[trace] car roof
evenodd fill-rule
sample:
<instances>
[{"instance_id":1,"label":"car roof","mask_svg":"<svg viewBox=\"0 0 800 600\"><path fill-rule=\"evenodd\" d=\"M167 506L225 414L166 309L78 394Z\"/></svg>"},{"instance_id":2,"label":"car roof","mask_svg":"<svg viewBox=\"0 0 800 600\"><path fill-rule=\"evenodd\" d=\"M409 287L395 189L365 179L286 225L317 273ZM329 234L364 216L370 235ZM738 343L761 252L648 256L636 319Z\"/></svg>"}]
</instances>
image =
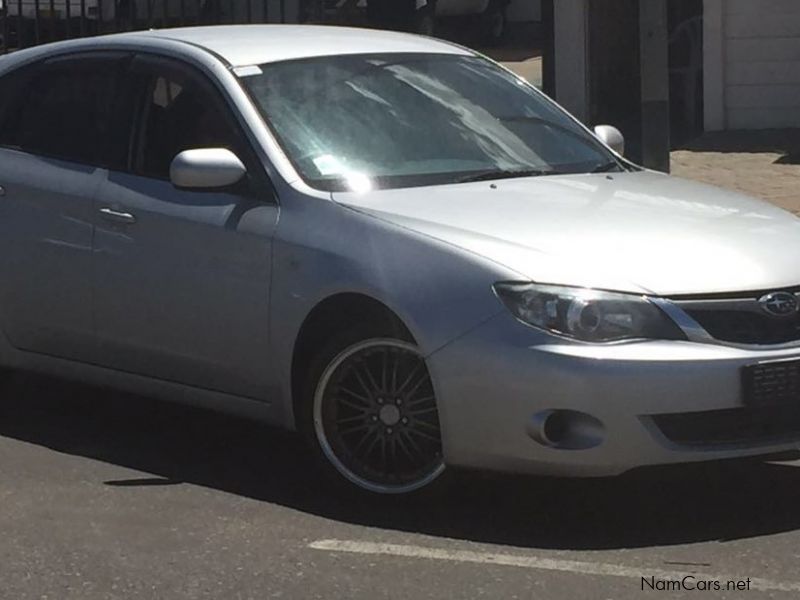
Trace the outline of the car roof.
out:
<instances>
[{"instance_id":1,"label":"car roof","mask_svg":"<svg viewBox=\"0 0 800 600\"><path fill-rule=\"evenodd\" d=\"M222 58L235 67L304 58L353 54L384 53L431 53L461 55L472 55L467 49L442 41L415 35L377 30L331 26L299 25L227 25L142 31L106 37L145 38L155 37L184 42L204 48Z\"/></svg>"}]
</instances>

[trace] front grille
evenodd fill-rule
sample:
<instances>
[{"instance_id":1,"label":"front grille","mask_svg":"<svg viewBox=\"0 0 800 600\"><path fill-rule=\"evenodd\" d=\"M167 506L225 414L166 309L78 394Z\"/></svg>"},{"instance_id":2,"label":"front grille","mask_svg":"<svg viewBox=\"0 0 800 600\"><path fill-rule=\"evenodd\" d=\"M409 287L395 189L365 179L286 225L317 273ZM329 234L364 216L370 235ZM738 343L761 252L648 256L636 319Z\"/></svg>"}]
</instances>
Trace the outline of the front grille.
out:
<instances>
[{"instance_id":1,"label":"front grille","mask_svg":"<svg viewBox=\"0 0 800 600\"><path fill-rule=\"evenodd\" d=\"M692 446L716 446L730 444L753 443L766 443L779 440L800 438L800 402L793 405L750 407L701 412L655 415L651 417L654 423L666 438L676 444Z\"/></svg>"},{"instance_id":2,"label":"front grille","mask_svg":"<svg viewBox=\"0 0 800 600\"><path fill-rule=\"evenodd\" d=\"M780 318L748 311L724 310L697 310L687 309L686 312L693 318L713 337L722 341L744 344L769 345L783 344L800 340L800 315L792 318Z\"/></svg>"},{"instance_id":3,"label":"front grille","mask_svg":"<svg viewBox=\"0 0 800 600\"><path fill-rule=\"evenodd\" d=\"M732 294L724 294L708 297L679 297L670 299L702 327L709 335L719 341L737 344L754 345L778 345L800 341L800 311L786 316L778 316L769 312L769 305L762 305L761 300L769 301L769 297L794 295L800 303L800 289L791 289Z\"/></svg>"}]
</instances>

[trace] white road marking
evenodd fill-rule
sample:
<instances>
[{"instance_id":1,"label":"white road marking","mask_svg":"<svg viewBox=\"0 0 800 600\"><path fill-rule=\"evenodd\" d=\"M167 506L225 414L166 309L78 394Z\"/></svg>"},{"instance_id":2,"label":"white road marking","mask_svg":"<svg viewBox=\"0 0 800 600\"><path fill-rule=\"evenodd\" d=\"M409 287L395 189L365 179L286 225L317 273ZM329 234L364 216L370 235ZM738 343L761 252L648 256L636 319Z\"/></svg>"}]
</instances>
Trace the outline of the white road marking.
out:
<instances>
[{"instance_id":1,"label":"white road marking","mask_svg":"<svg viewBox=\"0 0 800 600\"><path fill-rule=\"evenodd\" d=\"M685 571L683 572L612 564L577 561L501 553L488 553L417 546L329 539L312 542L309 547L316 550L367 555L379 555L454 562L487 564L589 575L628 578L639 580L643 577L674 581L680 581L687 575L694 575L697 580L717 580L723 582L747 579L746 575L713 574L704 572ZM800 592L800 582L786 582L750 577L750 587L755 590Z\"/></svg>"}]
</instances>

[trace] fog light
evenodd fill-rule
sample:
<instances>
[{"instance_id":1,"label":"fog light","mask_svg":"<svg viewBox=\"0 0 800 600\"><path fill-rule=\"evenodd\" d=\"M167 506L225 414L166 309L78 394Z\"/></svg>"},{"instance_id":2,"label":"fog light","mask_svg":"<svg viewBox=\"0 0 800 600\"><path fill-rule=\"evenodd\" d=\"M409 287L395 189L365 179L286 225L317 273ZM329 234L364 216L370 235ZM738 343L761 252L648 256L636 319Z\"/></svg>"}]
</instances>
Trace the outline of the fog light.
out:
<instances>
[{"instance_id":1,"label":"fog light","mask_svg":"<svg viewBox=\"0 0 800 600\"><path fill-rule=\"evenodd\" d=\"M550 448L568 450L583 450L593 448L600 445L605 440L605 428L600 420L588 414L576 411L552 409L539 412L532 416L528 424L527 431L530 437L542 445Z\"/></svg>"}]
</instances>

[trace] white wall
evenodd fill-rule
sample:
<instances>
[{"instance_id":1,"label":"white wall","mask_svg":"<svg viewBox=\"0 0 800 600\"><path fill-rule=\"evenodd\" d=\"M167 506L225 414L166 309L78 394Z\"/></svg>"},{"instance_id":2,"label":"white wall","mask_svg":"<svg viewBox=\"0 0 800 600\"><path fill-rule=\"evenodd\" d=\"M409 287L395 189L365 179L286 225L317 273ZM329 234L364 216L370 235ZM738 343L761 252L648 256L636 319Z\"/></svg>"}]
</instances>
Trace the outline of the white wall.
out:
<instances>
[{"instance_id":1,"label":"white wall","mask_svg":"<svg viewBox=\"0 0 800 600\"><path fill-rule=\"evenodd\" d=\"M541 21L541 0L511 0L508 9L508 17L510 21L518 22Z\"/></svg>"},{"instance_id":2,"label":"white wall","mask_svg":"<svg viewBox=\"0 0 800 600\"><path fill-rule=\"evenodd\" d=\"M800 0L705 0L705 36L704 49L706 129L748 129L800 127Z\"/></svg>"}]
</instances>

